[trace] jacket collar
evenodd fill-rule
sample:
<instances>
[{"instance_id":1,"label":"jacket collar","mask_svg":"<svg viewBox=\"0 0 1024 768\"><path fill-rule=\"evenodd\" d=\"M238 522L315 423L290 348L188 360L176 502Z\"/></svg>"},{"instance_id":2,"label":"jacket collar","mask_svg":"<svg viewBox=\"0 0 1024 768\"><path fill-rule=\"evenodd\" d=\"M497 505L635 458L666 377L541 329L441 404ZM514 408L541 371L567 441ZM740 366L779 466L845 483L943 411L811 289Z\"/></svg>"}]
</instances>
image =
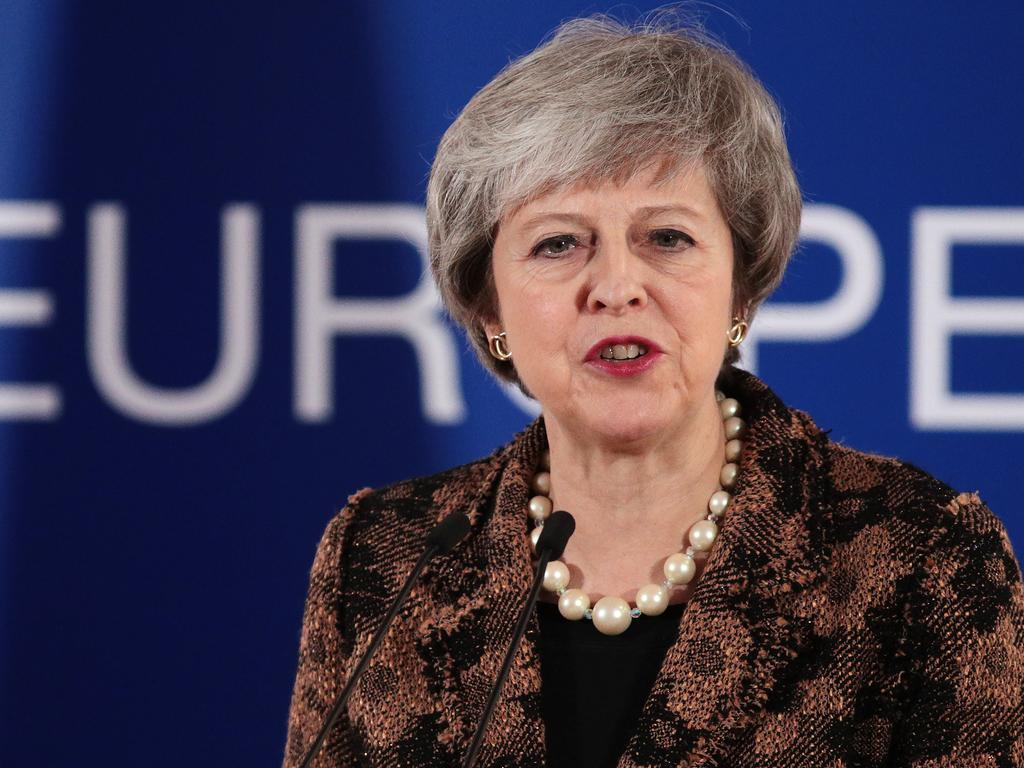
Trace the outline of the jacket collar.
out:
<instances>
[{"instance_id":1,"label":"jacket collar","mask_svg":"<svg viewBox=\"0 0 1024 768\"><path fill-rule=\"evenodd\" d=\"M726 371L719 385L741 402L748 428L737 487L714 548L684 612L676 642L669 648L619 768L650 765L716 766L764 706L785 666L800 653L806 641L808 622L788 608L796 595L821 580L830 544L826 539L828 509L821 504L820 483L826 475L826 439L805 414L788 409L759 379L736 368ZM468 509L475 533L465 547L439 559L423 580L437 607L421 628L418 642L442 705L445 732L442 737L459 757L464 754L501 665L516 620L533 578L526 511L530 478L547 443L540 418L495 456L480 477L479 492ZM480 765L543 765L544 737L540 703L540 663L536 640L540 628L534 615L488 730Z\"/></svg>"}]
</instances>

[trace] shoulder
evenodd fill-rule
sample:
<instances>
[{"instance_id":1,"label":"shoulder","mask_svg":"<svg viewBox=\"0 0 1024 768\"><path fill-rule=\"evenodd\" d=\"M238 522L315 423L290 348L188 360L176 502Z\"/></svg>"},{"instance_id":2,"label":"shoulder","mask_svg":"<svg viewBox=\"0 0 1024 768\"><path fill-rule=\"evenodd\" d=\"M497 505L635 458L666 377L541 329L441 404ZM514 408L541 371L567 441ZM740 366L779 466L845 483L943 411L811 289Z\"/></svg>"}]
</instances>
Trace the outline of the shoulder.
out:
<instances>
[{"instance_id":1,"label":"shoulder","mask_svg":"<svg viewBox=\"0 0 1024 768\"><path fill-rule=\"evenodd\" d=\"M908 462L860 451L835 441L828 430L822 430L808 414L788 405L759 378L742 369L730 368L720 376L721 387L739 400L749 427L744 451L778 483L801 485L805 501L847 508L851 511L883 513L910 508L931 509L942 508L958 495L951 487Z\"/></svg>"},{"instance_id":2,"label":"shoulder","mask_svg":"<svg viewBox=\"0 0 1024 768\"><path fill-rule=\"evenodd\" d=\"M406 560L413 544L419 545L432 527L449 513L459 510L468 513L487 504L505 462L509 446L503 446L489 456L431 474L407 479L377 488L364 488L349 496L347 502L328 522L321 543L321 549L328 546L336 558L351 558L354 551L357 558Z\"/></svg>"},{"instance_id":3,"label":"shoulder","mask_svg":"<svg viewBox=\"0 0 1024 768\"><path fill-rule=\"evenodd\" d=\"M1002 522L981 500L977 493L963 493L907 461L857 450L834 440L805 413L786 405L762 380L740 369L731 369L726 380L729 387L740 394L741 402L748 403L763 446L758 458L777 473L796 469L804 477L804 500L812 506L811 515L821 526L821 535L837 544L873 541L872 550L886 551L886 558L918 566L926 559L966 544L994 555L1012 551Z\"/></svg>"},{"instance_id":4,"label":"shoulder","mask_svg":"<svg viewBox=\"0 0 1024 768\"><path fill-rule=\"evenodd\" d=\"M377 625L381 615L406 579L412 566L424 551L426 536L436 523L453 511L461 510L469 514L476 508L487 508L494 496L494 487L504 465L504 453L500 449L490 456L433 474L412 478L378 488L365 488L350 496L347 503L328 523L316 554L311 582L317 579L331 583L342 638L353 638Z\"/></svg>"},{"instance_id":5,"label":"shoulder","mask_svg":"<svg viewBox=\"0 0 1024 768\"><path fill-rule=\"evenodd\" d=\"M938 637L940 625L957 625L963 634L991 632L1008 610L1018 611L1021 598L1021 570L1004 525L975 492L959 492L914 465L897 459L865 453L828 441L827 481L834 562L860 559L891 571L895 590L907 597L908 617L931 629L928 633Z\"/></svg>"},{"instance_id":6,"label":"shoulder","mask_svg":"<svg viewBox=\"0 0 1024 768\"><path fill-rule=\"evenodd\" d=\"M1009 759L1024 723L1020 692L1024 681L1024 598L1020 570L1004 525L975 492L962 493L909 462L855 450L832 440L801 413L790 411L819 462L810 497L821 505L812 515L827 533L829 555L820 589L812 599L817 625L829 634L828 645L850 627L856 627L856 639L850 642L862 656L878 653L890 678L875 690L885 691L880 707L894 706L894 717L904 722L892 744L894 762L909 765L958 755L988 764L995 758Z\"/></svg>"},{"instance_id":7,"label":"shoulder","mask_svg":"<svg viewBox=\"0 0 1024 768\"><path fill-rule=\"evenodd\" d=\"M349 505L354 507L355 520L361 525L376 525L385 522L431 525L445 515L456 510L468 511L467 507L475 507L488 493L503 463L501 449L490 456L432 474L412 478L375 489L364 489L350 498Z\"/></svg>"},{"instance_id":8,"label":"shoulder","mask_svg":"<svg viewBox=\"0 0 1024 768\"><path fill-rule=\"evenodd\" d=\"M911 463L900 459L863 452L828 439L825 444L828 487L838 499L856 501L855 506L879 505L892 512L900 512L911 516L918 511L926 515L938 515L959 495L952 487Z\"/></svg>"},{"instance_id":9,"label":"shoulder","mask_svg":"<svg viewBox=\"0 0 1024 768\"><path fill-rule=\"evenodd\" d=\"M840 511L850 514L855 512L868 518L865 522L887 523L896 526L912 527L927 534L933 546L939 546L950 534L1005 535L1004 525L981 499L977 492L959 492L946 483L911 463L895 458L866 453L829 440L826 445L829 487Z\"/></svg>"}]
</instances>

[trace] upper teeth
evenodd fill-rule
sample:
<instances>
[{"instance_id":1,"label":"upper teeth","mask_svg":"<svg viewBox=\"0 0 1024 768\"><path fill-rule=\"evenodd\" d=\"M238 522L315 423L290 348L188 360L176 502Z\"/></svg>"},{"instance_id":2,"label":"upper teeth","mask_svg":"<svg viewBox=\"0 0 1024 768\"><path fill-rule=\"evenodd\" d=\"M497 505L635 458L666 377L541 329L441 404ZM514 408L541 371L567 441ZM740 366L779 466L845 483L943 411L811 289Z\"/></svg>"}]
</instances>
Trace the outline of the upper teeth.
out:
<instances>
[{"instance_id":1,"label":"upper teeth","mask_svg":"<svg viewBox=\"0 0 1024 768\"><path fill-rule=\"evenodd\" d=\"M600 353L600 358L608 360L621 360L634 359L647 353L648 349L644 345L632 344L624 345L618 344L616 345L609 345L603 348Z\"/></svg>"}]
</instances>

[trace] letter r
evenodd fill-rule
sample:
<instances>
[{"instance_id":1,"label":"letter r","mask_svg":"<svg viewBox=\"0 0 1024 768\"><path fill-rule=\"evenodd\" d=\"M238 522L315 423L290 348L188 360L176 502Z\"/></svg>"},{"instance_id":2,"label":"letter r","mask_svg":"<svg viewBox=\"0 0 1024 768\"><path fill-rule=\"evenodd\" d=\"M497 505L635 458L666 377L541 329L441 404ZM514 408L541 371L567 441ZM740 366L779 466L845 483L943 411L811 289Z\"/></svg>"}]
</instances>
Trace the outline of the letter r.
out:
<instances>
[{"instance_id":1,"label":"letter r","mask_svg":"<svg viewBox=\"0 0 1024 768\"><path fill-rule=\"evenodd\" d=\"M418 206L396 204L378 205L350 204L346 205L305 205L296 215L296 264L295 295L297 319L295 330L295 412L302 421L319 422L328 419L333 411L333 336L339 334L401 336L412 345L419 365L422 410L429 421L440 424L457 424L465 418L465 406L461 392L457 348L442 318L437 294L429 275L424 210ZM335 240L399 240L414 247L423 264L423 275L413 291L395 298L336 300L331 294L334 260L331 249Z\"/></svg>"}]
</instances>

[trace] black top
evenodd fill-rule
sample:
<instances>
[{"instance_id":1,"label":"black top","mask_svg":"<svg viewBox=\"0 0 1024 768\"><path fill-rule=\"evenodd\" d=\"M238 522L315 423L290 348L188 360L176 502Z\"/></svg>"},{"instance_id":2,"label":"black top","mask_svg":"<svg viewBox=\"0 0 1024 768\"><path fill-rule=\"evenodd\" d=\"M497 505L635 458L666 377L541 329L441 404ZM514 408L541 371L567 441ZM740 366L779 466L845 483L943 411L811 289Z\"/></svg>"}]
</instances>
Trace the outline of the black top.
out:
<instances>
[{"instance_id":1,"label":"black top","mask_svg":"<svg viewBox=\"0 0 1024 768\"><path fill-rule=\"evenodd\" d=\"M554 603L538 603L542 684L542 710L546 733L547 765L551 768L614 768L629 741L668 647L674 643L685 604L670 605L661 616L634 619L628 630L617 636L604 636L587 620L571 621L562 617Z\"/></svg>"}]
</instances>

